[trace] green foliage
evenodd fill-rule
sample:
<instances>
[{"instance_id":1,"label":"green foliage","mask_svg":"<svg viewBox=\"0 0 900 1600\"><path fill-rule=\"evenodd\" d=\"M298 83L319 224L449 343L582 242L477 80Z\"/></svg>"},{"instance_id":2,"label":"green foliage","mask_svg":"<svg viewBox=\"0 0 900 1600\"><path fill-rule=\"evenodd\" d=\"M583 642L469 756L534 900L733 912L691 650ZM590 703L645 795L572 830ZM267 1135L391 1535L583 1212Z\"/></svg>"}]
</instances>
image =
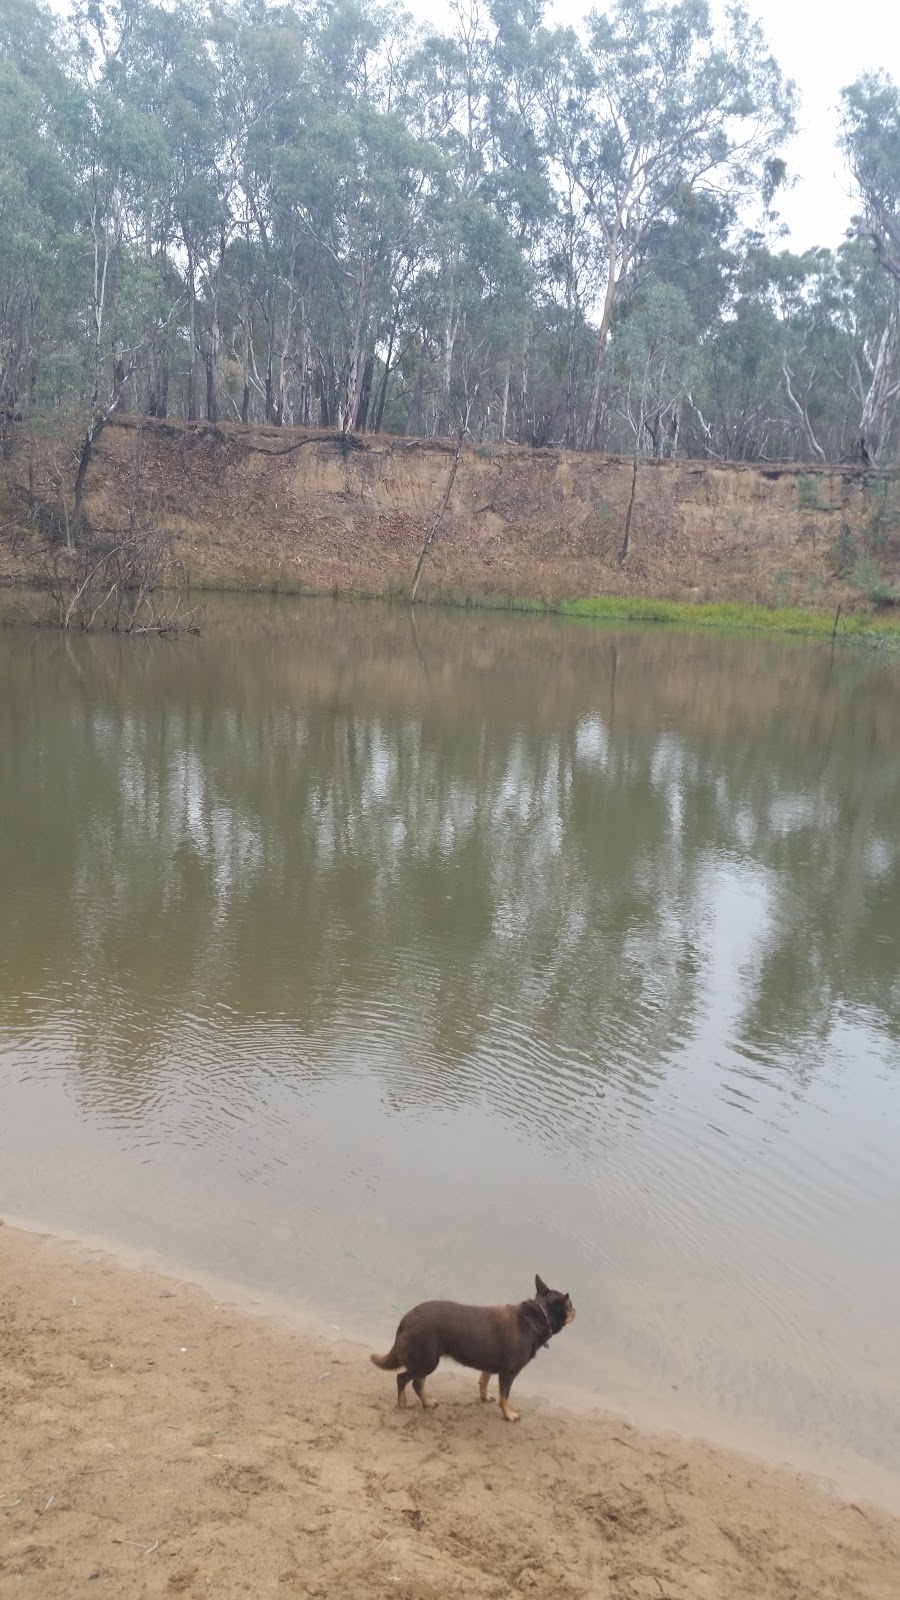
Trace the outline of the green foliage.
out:
<instances>
[{"instance_id":1,"label":"green foliage","mask_svg":"<svg viewBox=\"0 0 900 1600\"><path fill-rule=\"evenodd\" d=\"M467 424L472 437L639 453L822 461L851 456L862 436L870 458L889 459L896 434L900 304L888 264L900 190L898 90L882 75L845 91L843 135L865 208L855 238L838 251L784 252L773 244L773 207L786 176L781 148L793 122L793 98L757 26L739 6L714 14L704 0L618 0L574 29L546 28L532 0L452 7L442 31L414 32L409 18L372 0L293 0L266 8L254 0L76 3L64 17L31 0L6 0L0 16L0 409L92 426L114 405L162 414L451 436Z\"/></svg>"},{"instance_id":2,"label":"green foliage","mask_svg":"<svg viewBox=\"0 0 900 1600\"><path fill-rule=\"evenodd\" d=\"M678 602L633 596L609 596L563 602L559 609L566 615L603 621L656 622L684 626L754 630L761 629L822 636L829 636L834 632L835 620L833 613L792 607L767 607L730 603L708 603ZM900 621L872 618L865 615L851 614L841 619L841 631L844 635L864 637L900 636Z\"/></svg>"},{"instance_id":3,"label":"green foliage","mask_svg":"<svg viewBox=\"0 0 900 1600\"><path fill-rule=\"evenodd\" d=\"M886 607L900 603L900 590L883 576L879 564L895 557L900 549L900 487L894 474L878 473L868 477L865 483L865 513L857 542L845 524L834 548L835 570L873 606Z\"/></svg>"},{"instance_id":4,"label":"green foliage","mask_svg":"<svg viewBox=\"0 0 900 1600\"><path fill-rule=\"evenodd\" d=\"M863 556L859 558L848 578L848 583L862 594L871 603L878 606L894 605L900 602L900 592L881 577L871 558Z\"/></svg>"},{"instance_id":5,"label":"green foliage","mask_svg":"<svg viewBox=\"0 0 900 1600\"><path fill-rule=\"evenodd\" d=\"M842 139L845 152L863 203L863 214L855 220L859 234L870 240L881 265L900 283L900 89L882 72L865 75L842 92Z\"/></svg>"},{"instance_id":6,"label":"green foliage","mask_svg":"<svg viewBox=\"0 0 900 1600\"><path fill-rule=\"evenodd\" d=\"M895 473L881 472L868 476L865 482L865 511L862 533L862 539L867 552L873 556L900 553L900 481Z\"/></svg>"},{"instance_id":7,"label":"green foliage","mask_svg":"<svg viewBox=\"0 0 900 1600\"><path fill-rule=\"evenodd\" d=\"M833 508L821 497L817 480L810 476L802 475L797 478L797 498L798 508L803 511L829 511Z\"/></svg>"}]
</instances>

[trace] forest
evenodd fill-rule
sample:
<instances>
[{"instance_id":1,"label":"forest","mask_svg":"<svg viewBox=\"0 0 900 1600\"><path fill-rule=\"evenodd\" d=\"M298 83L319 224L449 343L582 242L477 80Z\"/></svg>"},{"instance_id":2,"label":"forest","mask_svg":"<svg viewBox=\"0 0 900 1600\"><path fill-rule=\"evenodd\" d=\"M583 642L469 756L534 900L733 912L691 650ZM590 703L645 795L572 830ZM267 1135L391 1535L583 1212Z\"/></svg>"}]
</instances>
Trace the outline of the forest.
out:
<instances>
[{"instance_id":1,"label":"forest","mask_svg":"<svg viewBox=\"0 0 900 1600\"><path fill-rule=\"evenodd\" d=\"M0 417L83 437L82 473L97 435L115 413L475 440L718 460L893 461L900 413L900 89L882 72L845 87L835 128L858 209L844 243L797 254L785 248L778 197L793 180L783 154L799 104L750 13L733 5L714 20L706 0L617 0L573 29L548 25L540 0L455 0L440 33L375 0L78 0L59 13L28 0L0 4Z\"/></svg>"}]
</instances>

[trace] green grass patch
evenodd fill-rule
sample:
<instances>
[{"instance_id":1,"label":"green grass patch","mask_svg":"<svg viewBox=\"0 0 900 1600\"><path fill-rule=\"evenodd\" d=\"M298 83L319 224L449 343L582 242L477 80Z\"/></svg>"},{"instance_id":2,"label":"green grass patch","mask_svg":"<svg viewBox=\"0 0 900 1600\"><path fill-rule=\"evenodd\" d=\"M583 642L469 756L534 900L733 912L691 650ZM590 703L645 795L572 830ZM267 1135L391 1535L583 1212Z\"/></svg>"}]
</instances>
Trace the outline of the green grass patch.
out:
<instances>
[{"instance_id":1,"label":"green grass patch","mask_svg":"<svg viewBox=\"0 0 900 1600\"><path fill-rule=\"evenodd\" d=\"M441 589L420 596L419 605L502 612L559 615L569 618L615 624L642 623L662 624L689 630L701 628L723 632L773 631L824 638L836 633L834 610L724 602L705 603L673 601L637 596L606 596L556 601L507 594ZM842 608L837 624L837 638L900 646L900 608L879 614L868 611L844 612ZM389 597L407 603L408 593L399 590Z\"/></svg>"},{"instance_id":2,"label":"green grass patch","mask_svg":"<svg viewBox=\"0 0 900 1600\"><path fill-rule=\"evenodd\" d=\"M721 602L702 603L637 596L603 596L555 601L506 593L441 588L419 595L419 606L540 615L561 615L567 618L611 624L660 624L687 630L708 629L724 633L763 631L828 638L835 632L835 611L828 609ZM396 583L380 592L334 586L325 590L303 585L300 581L273 580L271 575L236 575L213 582L189 574L190 594L220 593L338 599L344 602L378 601L403 606L409 605L409 586ZM894 604L882 610L841 611L836 630L838 640L866 642L900 649L900 606Z\"/></svg>"},{"instance_id":3,"label":"green grass patch","mask_svg":"<svg viewBox=\"0 0 900 1600\"><path fill-rule=\"evenodd\" d=\"M800 475L797 479L797 496L798 508L802 510L830 512L839 508L830 504L823 499L819 492L819 486L821 478L808 475Z\"/></svg>"},{"instance_id":4,"label":"green grass patch","mask_svg":"<svg viewBox=\"0 0 900 1600\"><path fill-rule=\"evenodd\" d=\"M566 616L613 622L649 622L690 627L706 627L724 630L763 630L823 636L835 631L835 614L830 611L783 606L769 607L732 602L705 603L672 601L634 596L602 596L590 599L578 599L561 602L559 609ZM862 612L841 613L837 625L838 635L900 637L900 617L878 616Z\"/></svg>"}]
</instances>

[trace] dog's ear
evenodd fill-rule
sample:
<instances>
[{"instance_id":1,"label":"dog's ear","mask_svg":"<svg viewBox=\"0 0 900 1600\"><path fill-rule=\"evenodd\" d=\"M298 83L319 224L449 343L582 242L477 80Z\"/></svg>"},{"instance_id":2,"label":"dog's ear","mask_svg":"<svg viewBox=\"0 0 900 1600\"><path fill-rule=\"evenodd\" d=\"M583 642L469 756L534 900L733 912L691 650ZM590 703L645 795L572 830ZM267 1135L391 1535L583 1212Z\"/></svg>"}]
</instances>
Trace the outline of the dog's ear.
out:
<instances>
[{"instance_id":1,"label":"dog's ear","mask_svg":"<svg viewBox=\"0 0 900 1600\"><path fill-rule=\"evenodd\" d=\"M550 1293L549 1289L539 1275L536 1275L535 1280L536 1291L538 1295L546 1295Z\"/></svg>"}]
</instances>

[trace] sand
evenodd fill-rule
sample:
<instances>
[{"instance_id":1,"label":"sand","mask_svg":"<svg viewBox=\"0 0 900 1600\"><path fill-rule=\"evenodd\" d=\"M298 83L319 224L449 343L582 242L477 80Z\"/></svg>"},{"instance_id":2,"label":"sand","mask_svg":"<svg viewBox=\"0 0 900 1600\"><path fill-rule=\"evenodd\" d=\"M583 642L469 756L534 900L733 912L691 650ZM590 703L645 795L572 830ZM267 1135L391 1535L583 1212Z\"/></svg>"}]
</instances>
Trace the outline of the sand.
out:
<instances>
[{"instance_id":1,"label":"sand","mask_svg":"<svg viewBox=\"0 0 900 1600\"><path fill-rule=\"evenodd\" d=\"M18 1597L209 1595L380 1597L414 1600L532 1595L551 1600L587 1595L598 1600L831 1600L896 1600L900 1590L900 1521L873 1505L839 1500L813 1479L696 1441L640 1432L619 1418L569 1415L520 1394L522 1421L512 1426L478 1400L477 1375L443 1367L430 1383L436 1411L396 1410L393 1376L374 1369L365 1348L218 1300L199 1286L127 1266L95 1250L0 1225L0 1595ZM564 1364L563 1334L552 1358Z\"/></svg>"}]
</instances>

